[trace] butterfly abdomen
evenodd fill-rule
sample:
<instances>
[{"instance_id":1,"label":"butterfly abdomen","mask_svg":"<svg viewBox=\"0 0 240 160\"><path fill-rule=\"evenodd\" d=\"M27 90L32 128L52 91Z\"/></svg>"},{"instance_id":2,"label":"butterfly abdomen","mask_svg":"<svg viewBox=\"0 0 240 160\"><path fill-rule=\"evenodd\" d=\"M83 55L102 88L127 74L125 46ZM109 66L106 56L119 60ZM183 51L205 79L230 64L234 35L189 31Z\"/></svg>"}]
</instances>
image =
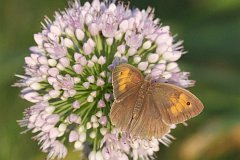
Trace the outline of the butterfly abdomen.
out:
<instances>
[{"instance_id":1,"label":"butterfly abdomen","mask_svg":"<svg viewBox=\"0 0 240 160\"><path fill-rule=\"evenodd\" d=\"M143 84L142 84L137 96L137 99L134 107L133 114L133 118L137 115L138 115L140 111L144 101L144 99L149 87L149 83L148 81L144 81Z\"/></svg>"}]
</instances>

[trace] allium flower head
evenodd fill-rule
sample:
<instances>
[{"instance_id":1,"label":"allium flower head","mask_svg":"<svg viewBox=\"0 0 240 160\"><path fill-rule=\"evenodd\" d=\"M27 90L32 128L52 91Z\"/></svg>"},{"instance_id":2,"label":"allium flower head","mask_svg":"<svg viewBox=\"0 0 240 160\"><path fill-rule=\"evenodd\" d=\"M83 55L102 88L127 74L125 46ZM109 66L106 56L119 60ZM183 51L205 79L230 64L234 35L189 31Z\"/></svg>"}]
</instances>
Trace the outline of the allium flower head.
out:
<instances>
[{"instance_id":1,"label":"allium flower head","mask_svg":"<svg viewBox=\"0 0 240 160\"><path fill-rule=\"evenodd\" d=\"M183 53L182 42L176 42L170 31L168 26L161 26L158 19L154 18L153 9L149 8L147 10L131 9L122 3L106 2L95 0L91 3L87 2L83 4L76 0L70 4L68 8L63 11L56 12L54 20L47 18L45 20L42 31L34 35L36 45L30 48L31 55L25 58L25 75L16 75L21 79L15 85L22 88L21 94L23 98L35 104L24 111L24 118L18 121L21 127L26 127L26 131L30 131L35 134L34 139L37 140L42 151L48 153L47 159L59 158L58 159L64 158L67 154L66 144L70 143L77 150L83 150L89 142L92 144L91 151L88 156L90 160L128 160L131 156L134 160L141 159L153 159L155 154L159 149L159 142L167 145L170 143L171 135L167 134L160 139L139 139L132 137L127 133L120 133L111 123L109 117L109 113L113 100L113 91L111 81L111 71L117 65L124 63L128 63L138 68L144 75L161 82L166 82L175 84L184 87L189 87L193 85L193 81L187 79L189 74L181 71L176 61L180 58Z\"/></svg>"}]
</instances>

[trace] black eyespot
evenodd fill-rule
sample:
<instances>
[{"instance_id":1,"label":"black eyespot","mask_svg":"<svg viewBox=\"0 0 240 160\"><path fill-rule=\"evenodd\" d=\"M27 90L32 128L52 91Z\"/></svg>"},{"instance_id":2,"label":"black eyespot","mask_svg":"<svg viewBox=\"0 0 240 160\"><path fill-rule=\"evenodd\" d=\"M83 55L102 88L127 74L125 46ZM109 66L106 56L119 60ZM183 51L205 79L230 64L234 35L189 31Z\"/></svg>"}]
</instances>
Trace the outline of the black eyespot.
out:
<instances>
[{"instance_id":1,"label":"black eyespot","mask_svg":"<svg viewBox=\"0 0 240 160\"><path fill-rule=\"evenodd\" d=\"M120 75L124 74L122 73L124 72L120 72Z\"/></svg>"},{"instance_id":2,"label":"black eyespot","mask_svg":"<svg viewBox=\"0 0 240 160\"><path fill-rule=\"evenodd\" d=\"M190 105L192 103L188 102L187 101L187 105Z\"/></svg>"}]
</instances>

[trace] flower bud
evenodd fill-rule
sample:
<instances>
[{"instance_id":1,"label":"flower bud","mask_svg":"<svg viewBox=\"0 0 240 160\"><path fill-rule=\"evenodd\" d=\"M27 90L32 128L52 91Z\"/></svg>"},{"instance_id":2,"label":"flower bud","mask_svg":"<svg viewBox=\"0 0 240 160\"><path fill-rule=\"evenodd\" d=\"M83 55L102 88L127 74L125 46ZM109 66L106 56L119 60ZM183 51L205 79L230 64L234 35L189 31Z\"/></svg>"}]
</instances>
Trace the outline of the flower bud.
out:
<instances>
[{"instance_id":1,"label":"flower bud","mask_svg":"<svg viewBox=\"0 0 240 160\"><path fill-rule=\"evenodd\" d=\"M151 63L156 63L158 61L159 57L159 55L157 54L151 54L153 53L149 54L148 58L148 62Z\"/></svg>"},{"instance_id":2,"label":"flower bud","mask_svg":"<svg viewBox=\"0 0 240 160\"><path fill-rule=\"evenodd\" d=\"M100 56L98 60L98 62L101 66L102 65L106 63L106 57Z\"/></svg>"},{"instance_id":3,"label":"flower bud","mask_svg":"<svg viewBox=\"0 0 240 160\"><path fill-rule=\"evenodd\" d=\"M81 82L81 79L78 77L74 77L74 83L76 84Z\"/></svg>"},{"instance_id":4,"label":"flower bud","mask_svg":"<svg viewBox=\"0 0 240 160\"><path fill-rule=\"evenodd\" d=\"M38 115L36 114L34 114L29 117L29 121L32 123L34 123Z\"/></svg>"},{"instance_id":5,"label":"flower bud","mask_svg":"<svg viewBox=\"0 0 240 160\"><path fill-rule=\"evenodd\" d=\"M172 62L168 64L167 65L166 70L169 71L175 71L177 72L181 69L178 68L178 64L176 62Z\"/></svg>"},{"instance_id":6,"label":"flower bud","mask_svg":"<svg viewBox=\"0 0 240 160\"><path fill-rule=\"evenodd\" d=\"M39 69L39 70L42 74L47 75L48 73L48 69L50 68L46 65L41 65Z\"/></svg>"},{"instance_id":7,"label":"flower bud","mask_svg":"<svg viewBox=\"0 0 240 160\"><path fill-rule=\"evenodd\" d=\"M38 100L39 94L36 92L29 92L25 94L24 93L23 98L30 102L35 103L39 102L39 98Z\"/></svg>"},{"instance_id":8,"label":"flower bud","mask_svg":"<svg viewBox=\"0 0 240 160\"><path fill-rule=\"evenodd\" d=\"M107 133L107 129L105 128L101 128L100 131L101 134L104 135Z\"/></svg>"},{"instance_id":9,"label":"flower bud","mask_svg":"<svg viewBox=\"0 0 240 160\"><path fill-rule=\"evenodd\" d=\"M57 65L57 61L54 59L48 59L48 64L53 67Z\"/></svg>"},{"instance_id":10,"label":"flower bud","mask_svg":"<svg viewBox=\"0 0 240 160\"><path fill-rule=\"evenodd\" d=\"M104 78L106 77L106 71L104 71L100 73L100 76Z\"/></svg>"},{"instance_id":11,"label":"flower bud","mask_svg":"<svg viewBox=\"0 0 240 160\"><path fill-rule=\"evenodd\" d=\"M49 137L52 139L56 138L57 136L58 138L59 133L60 133L58 129L56 128L52 128L49 133Z\"/></svg>"},{"instance_id":12,"label":"flower bud","mask_svg":"<svg viewBox=\"0 0 240 160\"><path fill-rule=\"evenodd\" d=\"M165 77L163 78L168 79L173 75L169 72L166 71L162 73L162 77Z\"/></svg>"},{"instance_id":13,"label":"flower bud","mask_svg":"<svg viewBox=\"0 0 240 160\"><path fill-rule=\"evenodd\" d=\"M92 128L95 128L99 127L99 123L97 122L93 122L92 126L94 127Z\"/></svg>"},{"instance_id":14,"label":"flower bud","mask_svg":"<svg viewBox=\"0 0 240 160\"><path fill-rule=\"evenodd\" d=\"M61 132L65 132L67 128L67 125L63 123L61 123L58 128L59 131Z\"/></svg>"},{"instance_id":15,"label":"flower bud","mask_svg":"<svg viewBox=\"0 0 240 160\"><path fill-rule=\"evenodd\" d=\"M85 55L90 55L93 51L93 47L88 44L89 43L84 43L83 48L83 52L84 50Z\"/></svg>"},{"instance_id":16,"label":"flower bud","mask_svg":"<svg viewBox=\"0 0 240 160\"><path fill-rule=\"evenodd\" d=\"M163 54L163 59L167 60L168 61L174 61L178 60L181 56L182 53L178 51L173 52L175 53L169 52L167 52Z\"/></svg>"},{"instance_id":17,"label":"flower bud","mask_svg":"<svg viewBox=\"0 0 240 160\"><path fill-rule=\"evenodd\" d=\"M80 59L80 63L82 66L86 66L87 65L87 61L85 56L82 56Z\"/></svg>"},{"instance_id":18,"label":"flower bud","mask_svg":"<svg viewBox=\"0 0 240 160\"><path fill-rule=\"evenodd\" d=\"M45 124L45 120L42 120L44 119L40 116L38 116L35 122L35 126L37 127L41 127Z\"/></svg>"},{"instance_id":19,"label":"flower bud","mask_svg":"<svg viewBox=\"0 0 240 160\"><path fill-rule=\"evenodd\" d=\"M58 98L60 96L61 92L58 90L50 90L49 92L49 96L52 98Z\"/></svg>"},{"instance_id":20,"label":"flower bud","mask_svg":"<svg viewBox=\"0 0 240 160\"><path fill-rule=\"evenodd\" d=\"M34 34L34 39L36 43L40 46L43 44L43 38L42 34L38 33L40 34Z\"/></svg>"},{"instance_id":21,"label":"flower bud","mask_svg":"<svg viewBox=\"0 0 240 160\"><path fill-rule=\"evenodd\" d=\"M106 42L108 46L111 46L113 43L113 38L109 38L105 40L107 41Z\"/></svg>"},{"instance_id":22,"label":"flower bud","mask_svg":"<svg viewBox=\"0 0 240 160\"><path fill-rule=\"evenodd\" d=\"M85 128L84 126L80 126L78 130L78 131L80 134L80 135L84 132Z\"/></svg>"},{"instance_id":23,"label":"flower bud","mask_svg":"<svg viewBox=\"0 0 240 160\"><path fill-rule=\"evenodd\" d=\"M156 42L157 44L161 44L167 41L169 38L170 37L168 33L163 33L165 34L161 34L157 37Z\"/></svg>"},{"instance_id":24,"label":"flower bud","mask_svg":"<svg viewBox=\"0 0 240 160\"><path fill-rule=\"evenodd\" d=\"M80 29L76 29L75 34L78 40L81 41L84 39L84 32Z\"/></svg>"},{"instance_id":25,"label":"flower bud","mask_svg":"<svg viewBox=\"0 0 240 160\"><path fill-rule=\"evenodd\" d=\"M104 93L104 97L106 101L109 101L111 97L111 94L106 93L105 95Z\"/></svg>"},{"instance_id":26,"label":"flower bud","mask_svg":"<svg viewBox=\"0 0 240 160\"><path fill-rule=\"evenodd\" d=\"M42 127L42 131L45 132L49 132L53 127L54 129L54 125L48 124L44 124Z\"/></svg>"},{"instance_id":27,"label":"flower bud","mask_svg":"<svg viewBox=\"0 0 240 160\"><path fill-rule=\"evenodd\" d=\"M75 36L74 35L74 33L72 29L70 28L66 28L65 30L66 34L70 36L71 37Z\"/></svg>"},{"instance_id":28,"label":"flower bud","mask_svg":"<svg viewBox=\"0 0 240 160\"><path fill-rule=\"evenodd\" d=\"M94 115L92 115L91 118L91 122L97 122L97 117Z\"/></svg>"},{"instance_id":29,"label":"flower bud","mask_svg":"<svg viewBox=\"0 0 240 160\"><path fill-rule=\"evenodd\" d=\"M48 70L48 74L53 77L57 77L55 76L59 75L59 70L56 68L51 68Z\"/></svg>"},{"instance_id":30,"label":"flower bud","mask_svg":"<svg viewBox=\"0 0 240 160\"><path fill-rule=\"evenodd\" d=\"M98 26L96 23L91 23L88 27L88 29L91 35L94 36L95 36L99 33Z\"/></svg>"},{"instance_id":31,"label":"flower bud","mask_svg":"<svg viewBox=\"0 0 240 160\"><path fill-rule=\"evenodd\" d=\"M141 57L139 56L134 56L134 60L133 58L134 63L138 64L141 60Z\"/></svg>"},{"instance_id":32,"label":"flower bud","mask_svg":"<svg viewBox=\"0 0 240 160\"><path fill-rule=\"evenodd\" d=\"M106 116L102 116L99 120L99 123L104 126L107 124L107 117Z\"/></svg>"},{"instance_id":33,"label":"flower bud","mask_svg":"<svg viewBox=\"0 0 240 160\"><path fill-rule=\"evenodd\" d=\"M98 92L94 91L90 93L91 96L96 97L97 93Z\"/></svg>"},{"instance_id":34,"label":"flower bud","mask_svg":"<svg viewBox=\"0 0 240 160\"><path fill-rule=\"evenodd\" d=\"M60 36L62 32L59 27L52 25L50 28L51 33L56 34L54 35Z\"/></svg>"},{"instance_id":35,"label":"flower bud","mask_svg":"<svg viewBox=\"0 0 240 160\"><path fill-rule=\"evenodd\" d=\"M57 67L57 69L61 71L65 70L65 67L60 63L58 63L56 67Z\"/></svg>"},{"instance_id":36,"label":"flower bud","mask_svg":"<svg viewBox=\"0 0 240 160\"><path fill-rule=\"evenodd\" d=\"M83 85L86 89L88 89L90 85L90 83L88 82L84 82Z\"/></svg>"},{"instance_id":37,"label":"flower bud","mask_svg":"<svg viewBox=\"0 0 240 160\"><path fill-rule=\"evenodd\" d=\"M148 65L148 62L140 62L138 65L139 70L143 71L147 69Z\"/></svg>"},{"instance_id":38,"label":"flower bud","mask_svg":"<svg viewBox=\"0 0 240 160\"><path fill-rule=\"evenodd\" d=\"M124 45L119 45L117 48L118 52L121 54L125 52L126 50L126 46Z\"/></svg>"},{"instance_id":39,"label":"flower bud","mask_svg":"<svg viewBox=\"0 0 240 160\"><path fill-rule=\"evenodd\" d=\"M163 44L159 44L156 50L156 53L160 55L161 55L166 52L169 47L169 46L165 44L167 43L161 43Z\"/></svg>"},{"instance_id":40,"label":"flower bud","mask_svg":"<svg viewBox=\"0 0 240 160\"><path fill-rule=\"evenodd\" d=\"M120 30L124 31L123 32L127 31L128 27L128 20L123 20L120 24L119 26Z\"/></svg>"},{"instance_id":41,"label":"flower bud","mask_svg":"<svg viewBox=\"0 0 240 160\"><path fill-rule=\"evenodd\" d=\"M79 136L78 132L74 130L70 132L69 137L69 142L73 142L78 140Z\"/></svg>"},{"instance_id":42,"label":"flower bud","mask_svg":"<svg viewBox=\"0 0 240 160\"><path fill-rule=\"evenodd\" d=\"M87 137L86 133L84 132L80 134L79 138L80 142L85 142Z\"/></svg>"},{"instance_id":43,"label":"flower bud","mask_svg":"<svg viewBox=\"0 0 240 160\"><path fill-rule=\"evenodd\" d=\"M96 138L96 133L97 132L93 131L89 134L89 137L93 139Z\"/></svg>"},{"instance_id":44,"label":"flower bud","mask_svg":"<svg viewBox=\"0 0 240 160\"><path fill-rule=\"evenodd\" d=\"M72 104L72 107L76 109L80 108L80 102L76 100L76 102L75 100Z\"/></svg>"},{"instance_id":45,"label":"flower bud","mask_svg":"<svg viewBox=\"0 0 240 160\"><path fill-rule=\"evenodd\" d=\"M50 114L51 114L55 111L55 107L51 106L47 106L45 109L46 112Z\"/></svg>"},{"instance_id":46,"label":"flower bud","mask_svg":"<svg viewBox=\"0 0 240 160\"><path fill-rule=\"evenodd\" d=\"M36 82L36 83L31 84L30 87L34 90L41 90L42 88L41 84L40 84Z\"/></svg>"},{"instance_id":47,"label":"flower bud","mask_svg":"<svg viewBox=\"0 0 240 160\"><path fill-rule=\"evenodd\" d=\"M89 97L88 95L87 102L93 102L94 101L94 97L90 95Z\"/></svg>"},{"instance_id":48,"label":"flower bud","mask_svg":"<svg viewBox=\"0 0 240 160\"><path fill-rule=\"evenodd\" d=\"M77 150L82 150L84 148L82 142L78 141L77 140L74 144L74 148Z\"/></svg>"},{"instance_id":49,"label":"flower bud","mask_svg":"<svg viewBox=\"0 0 240 160\"><path fill-rule=\"evenodd\" d=\"M69 118L68 116L68 121L71 123L75 123L80 124L81 120L81 119L78 115L74 114L70 114Z\"/></svg>"},{"instance_id":50,"label":"flower bud","mask_svg":"<svg viewBox=\"0 0 240 160\"><path fill-rule=\"evenodd\" d=\"M92 128L92 124L89 122L87 122L86 129L88 129Z\"/></svg>"},{"instance_id":51,"label":"flower bud","mask_svg":"<svg viewBox=\"0 0 240 160\"><path fill-rule=\"evenodd\" d=\"M98 57L97 59L96 55L93 55L91 60L95 63L96 62L98 61Z\"/></svg>"},{"instance_id":52,"label":"flower bud","mask_svg":"<svg viewBox=\"0 0 240 160\"><path fill-rule=\"evenodd\" d=\"M81 74L83 71L83 67L79 64L75 64L74 66L73 64L73 69L77 74Z\"/></svg>"},{"instance_id":53,"label":"flower bud","mask_svg":"<svg viewBox=\"0 0 240 160\"><path fill-rule=\"evenodd\" d=\"M97 80L97 84L96 82L97 86L103 86L105 83L103 79L102 78L98 78Z\"/></svg>"},{"instance_id":54,"label":"flower bud","mask_svg":"<svg viewBox=\"0 0 240 160\"><path fill-rule=\"evenodd\" d=\"M38 59L38 61L39 63L44 65L48 65L48 59L44 56L40 56Z\"/></svg>"},{"instance_id":55,"label":"flower bud","mask_svg":"<svg viewBox=\"0 0 240 160\"><path fill-rule=\"evenodd\" d=\"M88 77L87 78L88 82L90 83L94 83L95 81L95 79L93 75Z\"/></svg>"},{"instance_id":56,"label":"flower bud","mask_svg":"<svg viewBox=\"0 0 240 160\"><path fill-rule=\"evenodd\" d=\"M146 50L150 48L152 44L151 41L146 41L145 43L144 41L143 48L144 49Z\"/></svg>"},{"instance_id":57,"label":"flower bud","mask_svg":"<svg viewBox=\"0 0 240 160\"><path fill-rule=\"evenodd\" d=\"M97 117L101 117L103 113L102 112L101 110L97 112L96 115Z\"/></svg>"},{"instance_id":58,"label":"flower bud","mask_svg":"<svg viewBox=\"0 0 240 160\"><path fill-rule=\"evenodd\" d=\"M129 48L128 53L129 56L132 56L136 54L137 50L134 48Z\"/></svg>"},{"instance_id":59,"label":"flower bud","mask_svg":"<svg viewBox=\"0 0 240 160\"><path fill-rule=\"evenodd\" d=\"M93 49L96 45L95 41L91 38L89 38L87 42L87 44L89 44Z\"/></svg>"},{"instance_id":60,"label":"flower bud","mask_svg":"<svg viewBox=\"0 0 240 160\"><path fill-rule=\"evenodd\" d=\"M93 20L93 18L91 14L86 14L85 22L86 24L90 24Z\"/></svg>"},{"instance_id":61,"label":"flower bud","mask_svg":"<svg viewBox=\"0 0 240 160\"><path fill-rule=\"evenodd\" d=\"M59 61L61 64L62 65L65 67L68 67L70 64L69 59L67 57L63 57L59 59Z\"/></svg>"},{"instance_id":62,"label":"flower bud","mask_svg":"<svg viewBox=\"0 0 240 160\"><path fill-rule=\"evenodd\" d=\"M103 156L101 151L97 151L96 154L96 160L104 160Z\"/></svg>"},{"instance_id":63,"label":"flower bud","mask_svg":"<svg viewBox=\"0 0 240 160\"><path fill-rule=\"evenodd\" d=\"M122 35L123 37L122 33L119 32L115 37L116 40L118 40L122 39Z\"/></svg>"},{"instance_id":64,"label":"flower bud","mask_svg":"<svg viewBox=\"0 0 240 160\"><path fill-rule=\"evenodd\" d=\"M88 157L89 160L96 160L96 151L91 151Z\"/></svg>"},{"instance_id":65,"label":"flower bud","mask_svg":"<svg viewBox=\"0 0 240 160\"><path fill-rule=\"evenodd\" d=\"M38 64L30 57L25 57L25 63L29 66L34 66Z\"/></svg>"},{"instance_id":66,"label":"flower bud","mask_svg":"<svg viewBox=\"0 0 240 160\"><path fill-rule=\"evenodd\" d=\"M60 116L57 114L51 114L53 115L49 115L46 119L46 122L49 124L55 124L60 120Z\"/></svg>"},{"instance_id":67,"label":"flower bud","mask_svg":"<svg viewBox=\"0 0 240 160\"><path fill-rule=\"evenodd\" d=\"M72 48L74 44L73 44L72 40L68 39L70 38L65 38L64 41L64 45L68 48Z\"/></svg>"},{"instance_id":68,"label":"flower bud","mask_svg":"<svg viewBox=\"0 0 240 160\"><path fill-rule=\"evenodd\" d=\"M89 66L90 68L94 66L94 64L90 59L87 64L88 68Z\"/></svg>"},{"instance_id":69,"label":"flower bud","mask_svg":"<svg viewBox=\"0 0 240 160\"><path fill-rule=\"evenodd\" d=\"M106 105L105 102L101 99L100 101L99 99L98 106L99 108L103 108L107 106Z\"/></svg>"}]
</instances>

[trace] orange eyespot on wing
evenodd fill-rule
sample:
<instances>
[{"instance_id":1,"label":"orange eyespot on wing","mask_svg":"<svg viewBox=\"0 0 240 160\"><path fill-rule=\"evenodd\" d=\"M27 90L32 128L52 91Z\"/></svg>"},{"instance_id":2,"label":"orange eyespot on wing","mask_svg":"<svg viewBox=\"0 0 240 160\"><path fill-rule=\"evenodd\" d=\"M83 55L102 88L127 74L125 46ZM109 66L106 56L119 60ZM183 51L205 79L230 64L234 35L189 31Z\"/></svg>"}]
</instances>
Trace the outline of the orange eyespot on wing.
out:
<instances>
[{"instance_id":1,"label":"orange eyespot on wing","mask_svg":"<svg viewBox=\"0 0 240 160\"><path fill-rule=\"evenodd\" d=\"M112 75L113 90L114 96L115 97L117 101L119 101L125 98L130 95L141 86L141 84L144 80L144 78L140 72L134 67L130 65L126 64L122 64L118 66L113 70Z\"/></svg>"},{"instance_id":2,"label":"orange eyespot on wing","mask_svg":"<svg viewBox=\"0 0 240 160\"><path fill-rule=\"evenodd\" d=\"M180 114L185 111L191 109L192 105L190 101L189 103L187 96L186 95L182 93L182 94L179 95L179 97L171 96L169 99L170 103L171 101L173 105L171 107L170 105L170 110L172 113L173 114L176 116L179 114Z\"/></svg>"},{"instance_id":3,"label":"orange eyespot on wing","mask_svg":"<svg viewBox=\"0 0 240 160\"><path fill-rule=\"evenodd\" d=\"M174 124L181 123L189 119L198 115L202 111L204 107L200 100L198 98L188 91L182 88L178 87L174 85L163 83L158 83L151 86L152 96L153 94L153 100L155 105L158 109L162 116L164 122L168 124Z\"/></svg>"}]
</instances>

